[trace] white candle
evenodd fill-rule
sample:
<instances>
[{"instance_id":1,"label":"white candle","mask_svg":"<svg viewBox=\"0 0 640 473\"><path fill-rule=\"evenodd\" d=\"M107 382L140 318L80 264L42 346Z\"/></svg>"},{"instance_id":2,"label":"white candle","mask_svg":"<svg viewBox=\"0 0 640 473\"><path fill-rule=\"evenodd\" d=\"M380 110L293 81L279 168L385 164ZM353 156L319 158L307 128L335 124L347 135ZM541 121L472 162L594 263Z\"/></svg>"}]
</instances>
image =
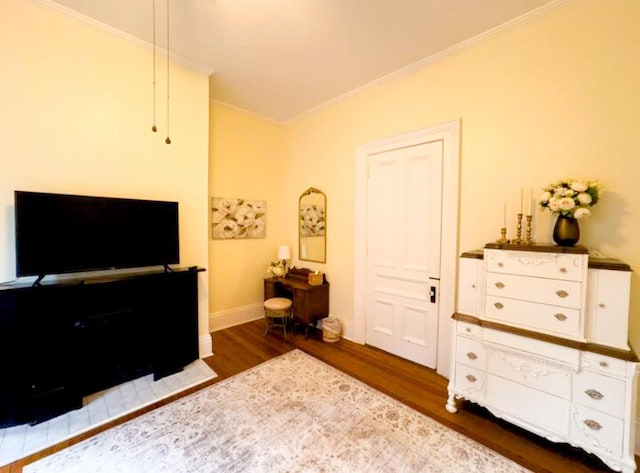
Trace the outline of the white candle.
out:
<instances>
[{"instance_id":1,"label":"white candle","mask_svg":"<svg viewBox=\"0 0 640 473\"><path fill-rule=\"evenodd\" d=\"M535 206L533 196L533 189L531 189L530 192L530 202L529 211L529 215L533 215Z\"/></svg>"},{"instance_id":2,"label":"white candle","mask_svg":"<svg viewBox=\"0 0 640 473\"><path fill-rule=\"evenodd\" d=\"M524 213L523 212L523 189L521 189L520 208L520 214Z\"/></svg>"},{"instance_id":3,"label":"white candle","mask_svg":"<svg viewBox=\"0 0 640 473\"><path fill-rule=\"evenodd\" d=\"M503 228L506 228L506 202L504 203L503 220Z\"/></svg>"}]
</instances>

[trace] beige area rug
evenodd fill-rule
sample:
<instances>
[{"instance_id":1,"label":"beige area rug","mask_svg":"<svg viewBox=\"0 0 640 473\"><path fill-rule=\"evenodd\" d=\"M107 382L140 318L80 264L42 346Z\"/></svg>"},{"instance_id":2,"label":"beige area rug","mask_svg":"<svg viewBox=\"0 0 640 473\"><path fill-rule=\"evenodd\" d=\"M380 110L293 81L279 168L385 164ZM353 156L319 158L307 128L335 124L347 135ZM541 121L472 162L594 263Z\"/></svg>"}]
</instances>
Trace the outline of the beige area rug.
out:
<instances>
[{"instance_id":1,"label":"beige area rug","mask_svg":"<svg viewBox=\"0 0 640 473\"><path fill-rule=\"evenodd\" d=\"M115 473L300 472L390 472L504 473L529 472L522 467L474 441L444 426L365 384L298 350L295 350L143 415L25 467L24 473Z\"/></svg>"},{"instance_id":2,"label":"beige area rug","mask_svg":"<svg viewBox=\"0 0 640 473\"><path fill-rule=\"evenodd\" d=\"M218 376L203 360L199 359L187 365L182 371L154 381L152 374L115 386L83 398L83 407L64 414L33 426L26 424L0 429L0 467L38 452L46 448L67 440L109 422L209 380Z\"/></svg>"}]
</instances>

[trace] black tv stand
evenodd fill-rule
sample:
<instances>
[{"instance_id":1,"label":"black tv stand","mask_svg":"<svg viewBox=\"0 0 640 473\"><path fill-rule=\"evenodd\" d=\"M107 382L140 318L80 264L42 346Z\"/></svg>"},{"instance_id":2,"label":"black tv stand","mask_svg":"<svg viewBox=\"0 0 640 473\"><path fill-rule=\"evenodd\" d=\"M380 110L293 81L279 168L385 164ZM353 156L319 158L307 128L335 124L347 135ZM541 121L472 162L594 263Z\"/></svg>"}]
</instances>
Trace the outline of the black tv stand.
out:
<instances>
[{"instance_id":1,"label":"black tv stand","mask_svg":"<svg viewBox=\"0 0 640 473\"><path fill-rule=\"evenodd\" d=\"M198 307L197 275L203 269L177 268L167 272L163 269L135 273L103 275L96 277L68 278L62 281L44 282L39 278L37 285L18 284L0 287L0 356L2 371L0 378L0 428L26 423L37 423L81 406L84 396L138 377L153 373L155 379L180 371L188 364L198 358Z\"/></svg>"}]
</instances>

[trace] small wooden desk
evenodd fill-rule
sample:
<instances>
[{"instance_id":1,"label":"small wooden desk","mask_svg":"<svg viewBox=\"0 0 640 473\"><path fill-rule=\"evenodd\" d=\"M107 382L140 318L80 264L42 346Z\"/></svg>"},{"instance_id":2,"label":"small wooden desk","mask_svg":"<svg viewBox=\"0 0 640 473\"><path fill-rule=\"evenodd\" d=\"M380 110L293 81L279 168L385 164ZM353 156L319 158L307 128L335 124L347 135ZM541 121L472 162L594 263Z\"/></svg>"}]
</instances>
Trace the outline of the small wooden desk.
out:
<instances>
[{"instance_id":1,"label":"small wooden desk","mask_svg":"<svg viewBox=\"0 0 640 473\"><path fill-rule=\"evenodd\" d=\"M314 326L316 321L329 316L329 284L324 276L322 285L312 285L308 283L308 275L311 271L305 268L297 268L293 267L284 278L278 277L266 278L264 281L264 300L274 297L286 297L291 299L293 303L292 309L294 318L303 323L305 327L305 335L308 336L309 325Z\"/></svg>"}]
</instances>

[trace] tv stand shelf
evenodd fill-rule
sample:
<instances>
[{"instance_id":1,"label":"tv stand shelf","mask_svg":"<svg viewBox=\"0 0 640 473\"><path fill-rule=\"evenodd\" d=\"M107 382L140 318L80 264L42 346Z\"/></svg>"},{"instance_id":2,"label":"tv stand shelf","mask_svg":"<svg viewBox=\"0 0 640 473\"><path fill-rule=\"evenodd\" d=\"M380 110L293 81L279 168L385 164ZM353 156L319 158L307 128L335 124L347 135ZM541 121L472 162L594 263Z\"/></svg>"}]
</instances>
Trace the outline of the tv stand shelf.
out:
<instances>
[{"instance_id":1,"label":"tv stand shelf","mask_svg":"<svg viewBox=\"0 0 640 473\"><path fill-rule=\"evenodd\" d=\"M81 406L84 396L153 372L155 379L180 371L184 366L198 358L197 276L204 268L175 268L170 272L158 270L66 278L56 281L43 281L37 286L18 284L0 287L0 358L3 369L0 384L0 427L29 423L35 424Z\"/></svg>"}]
</instances>

